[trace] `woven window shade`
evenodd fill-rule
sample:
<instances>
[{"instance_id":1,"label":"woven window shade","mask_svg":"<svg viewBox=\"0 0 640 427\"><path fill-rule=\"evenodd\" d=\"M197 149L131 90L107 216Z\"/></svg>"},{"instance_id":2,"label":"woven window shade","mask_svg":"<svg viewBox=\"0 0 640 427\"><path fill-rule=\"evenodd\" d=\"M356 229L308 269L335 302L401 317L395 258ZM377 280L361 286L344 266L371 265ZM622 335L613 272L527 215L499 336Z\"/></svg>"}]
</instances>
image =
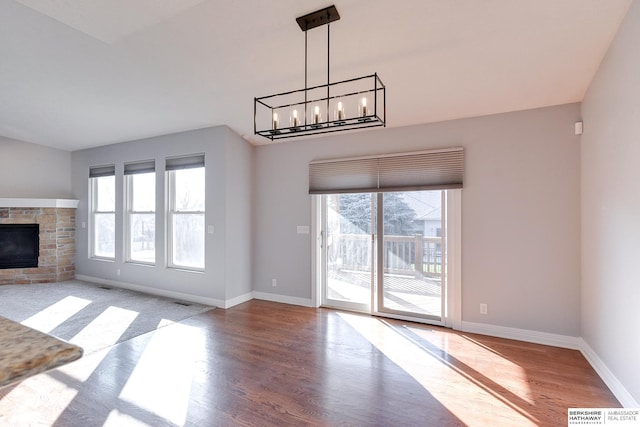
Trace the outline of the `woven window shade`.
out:
<instances>
[{"instance_id":1,"label":"woven window shade","mask_svg":"<svg viewBox=\"0 0 640 427\"><path fill-rule=\"evenodd\" d=\"M455 148L417 152L311 162L309 166L309 194L329 194L363 192L382 192L447 189L462 188L464 171L464 148Z\"/></svg>"},{"instance_id":2,"label":"woven window shade","mask_svg":"<svg viewBox=\"0 0 640 427\"><path fill-rule=\"evenodd\" d=\"M144 161L132 163L128 163L124 165L124 174L129 175L147 173L155 172L155 160L147 160L149 161Z\"/></svg>"},{"instance_id":3,"label":"woven window shade","mask_svg":"<svg viewBox=\"0 0 640 427\"><path fill-rule=\"evenodd\" d=\"M197 155L185 156L181 157L167 158L166 161L166 171L194 168L205 167L205 158L204 154L199 154Z\"/></svg>"},{"instance_id":4,"label":"woven window shade","mask_svg":"<svg viewBox=\"0 0 640 427\"><path fill-rule=\"evenodd\" d=\"M115 176L115 165L106 165L108 166L104 166L90 167L89 172L89 177L92 178L111 176Z\"/></svg>"}]
</instances>

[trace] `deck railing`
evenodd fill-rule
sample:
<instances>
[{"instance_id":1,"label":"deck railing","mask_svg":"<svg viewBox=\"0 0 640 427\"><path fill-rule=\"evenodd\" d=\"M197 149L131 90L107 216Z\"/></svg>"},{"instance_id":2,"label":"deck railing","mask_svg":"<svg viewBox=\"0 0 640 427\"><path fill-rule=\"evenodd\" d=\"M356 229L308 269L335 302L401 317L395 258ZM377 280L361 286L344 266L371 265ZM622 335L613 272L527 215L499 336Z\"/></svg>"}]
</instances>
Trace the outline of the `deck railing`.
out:
<instances>
[{"instance_id":1,"label":"deck railing","mask_svg":"<svg viewBox=\"0 0 640 427\"><path fill-rule=\"evenodd\" d=\"M442 237L427 237L419 234L414 236L402 236L384 235L384 272L391 274L415 275L417 277L440 277L442 269ZM358 271L370 271L372 255L372 239L370 235L341 234L333 234L328 246L328 259L333 268Z\"/></svg>"}]
</instances>

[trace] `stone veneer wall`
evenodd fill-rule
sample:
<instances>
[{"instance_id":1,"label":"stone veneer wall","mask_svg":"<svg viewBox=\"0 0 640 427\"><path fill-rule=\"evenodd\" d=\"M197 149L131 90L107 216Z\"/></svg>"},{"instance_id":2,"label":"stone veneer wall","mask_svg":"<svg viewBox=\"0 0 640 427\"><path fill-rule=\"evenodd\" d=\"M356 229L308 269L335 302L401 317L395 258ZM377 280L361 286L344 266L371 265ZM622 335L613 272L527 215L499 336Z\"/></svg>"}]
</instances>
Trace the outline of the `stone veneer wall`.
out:
<instances>
[{"instance_id":1,"label":"stone veneer wall","mask_svg":"<svg viewBox=\"0 0 640 427\"><path fill-rule=\"evenodd\" d=\"M48 283L69 280L75 277L75 221L76 209L70 208L24 208L0 207L0 224L39 224L39 259L38 268L0 269L0 285L13 284Z\"/></svg>"}]
</instances>

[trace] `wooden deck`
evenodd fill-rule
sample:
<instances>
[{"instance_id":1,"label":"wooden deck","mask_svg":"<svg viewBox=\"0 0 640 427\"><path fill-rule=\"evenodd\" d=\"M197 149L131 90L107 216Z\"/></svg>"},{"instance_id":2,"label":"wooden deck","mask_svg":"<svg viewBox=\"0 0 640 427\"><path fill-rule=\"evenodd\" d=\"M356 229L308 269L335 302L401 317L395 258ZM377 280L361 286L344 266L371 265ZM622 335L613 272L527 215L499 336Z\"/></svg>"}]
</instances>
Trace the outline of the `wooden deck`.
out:
<instances>
[{"instance_id":1,"label":"wooden deck","mask_svg":"<svg viewBox=\"0 0 640 427\"><path fill-rule=\"evenodd\" d=\"M314 309L261 301L252 301L230 309L210 311L121 343L56 370L27 379L16 386L0 389L0 426L40 425L71 426L208 426L369 425L392 426L521 426L525 425L554 426L567 424L567 407L616 407L617 401L579 352L575 351L456 332L440 328L324 309Z\"/></svg>"},{"instance_id":2,"label":"wooden deck","mask_svg":"<svg viewBox=\"0 0 640 427\"><path fill-rule=\"evenodd\" d=\"M439 278L431 278L425 277L417 278L413 275L394 275L386 274L384 278L384 299L386 308L401 311L410 312L414 314L438 317L442 316L441 285ZM327 282L329 299L360 303L368 303L371 299L371 272L342 270L340 271L330 271Z\"/></svg>"}]
</instances>

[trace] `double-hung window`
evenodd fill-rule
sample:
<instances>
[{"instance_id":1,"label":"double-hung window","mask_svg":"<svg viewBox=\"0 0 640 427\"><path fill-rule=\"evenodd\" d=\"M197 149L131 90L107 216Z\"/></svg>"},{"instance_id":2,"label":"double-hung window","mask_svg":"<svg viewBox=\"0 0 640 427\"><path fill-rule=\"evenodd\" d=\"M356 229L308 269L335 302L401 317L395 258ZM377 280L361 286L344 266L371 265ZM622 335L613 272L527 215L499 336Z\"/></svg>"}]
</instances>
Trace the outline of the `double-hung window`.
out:
<instances>
[{"instance_id":1,"label":"double-hung window","mask_svg":"<svg viewBox=\"0 0 640 427\"><path fill-rule=\"evenodd\" d=\"M166 166L168 197L168 210L167 214L169 267L202 271L205 267L205 178L204 155L194 155L192 156L166 159Z\"/></svg>"},{"instance_id":2,"label":"double-hung window","mask_svg":"<svg viewBox=\"0 0 640 427\"><path fill-rule=\"evenodd\" d=\"M92 167L89 171L90 201L91 210L90 231L90 254L92 258L115 260L115 166L110 166Z\"/></svg>"},{"instance_id":3,"label":"double-hung window","mask_svg":"<svg viewBox=\"0 0 640 427\"><path fill-rule=\"evenodd\" d=\"M131 262L150 264L155 264L156 196L156 185L155 160L124 164L125 190L126 216L126 236L125 240L126 260Z\"/></svg>"}]
</instances>

